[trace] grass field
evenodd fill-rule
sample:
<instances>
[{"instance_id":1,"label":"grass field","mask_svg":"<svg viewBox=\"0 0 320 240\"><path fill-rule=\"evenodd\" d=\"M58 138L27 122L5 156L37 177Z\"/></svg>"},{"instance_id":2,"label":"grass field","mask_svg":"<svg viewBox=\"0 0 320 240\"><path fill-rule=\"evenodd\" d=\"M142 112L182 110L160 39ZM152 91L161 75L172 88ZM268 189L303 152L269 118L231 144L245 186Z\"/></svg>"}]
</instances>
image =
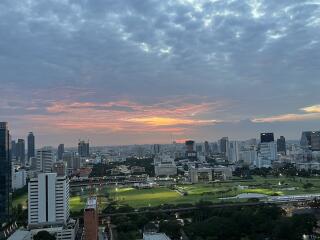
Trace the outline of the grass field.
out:
<instances>
[{"instance_id":1,"label":"grass field","mask_svg":"<svg viewBox=\"0 0 320 240\"><path fill-rule=\"evenodd\" d=\"M313 193L320 193L320 178L291 178L281 177L277 178L271 177L266 178L260 177L254 177L254 179L245 181L241 180L236 180L232 181L208 184L180 185L177 186L179 191L169 189L165 187L150 189L137 189L125 187L107 187L100 189L96 189L96 193L99 197L100 207L102 209L108 204L108 198L116 201L120 204L127 204L135 208L152 206L156 206L167 203L169 204L190 203L194 203L203 200L216 202L220 202L219 198L233 197L243 193L256 193L268 195L291 195ZM85 207L85 204L89 194L89 190L83 189L76 191L72 190L70 194L70 207L71 211L79 211ZM27 194L13 200L13 205L16 206L21 203L24 207L27 207ZM307 189L303 186L307 183L312 183L312 186ZM183 196L184 191L188 195Z\"/></svg>"},{"instance_id":2,"label":"grass field","mask_svg":"<svg viewBox=\"0 0 320 240\"><path fill-rule=\"evenodd\" d=\"M77 196L71 196L69 200L70 208L70 210L74 212L78 212L85 208L86 202L88 198L88 195L84 194L85 195ZM99 204L99 208L102 209L103 209L107 206L107 202L108 202L106 197L100 196L102 197L98 197Z\"/></svg>"},{"instance_id":3,"label":"grass field","mask_svg":"<svg viewBox=\"0 0 320 240\"><path fill-rule=\"evenodd\" d=\"M169 204L190 203L194 203L203 200L207 201L220 202L220 198L234 197L242 193L257 193L271 196L274 195L291 195L313 193L320 193L320 178L271 178L254 177L254 179L246 181L235 181L207 184L182 185L178 185L179 192L165 187L161 188L148 189L120 188L107 188L103 190L104 194L108 193L110 199L116 200L120 204L127 204L135 208L151 206L155 206L167 203ZM306 189L302 186L308 182L313 184L313 186ZM187 195L183 196L184 191Z\"/></svg>"}]
</instances>

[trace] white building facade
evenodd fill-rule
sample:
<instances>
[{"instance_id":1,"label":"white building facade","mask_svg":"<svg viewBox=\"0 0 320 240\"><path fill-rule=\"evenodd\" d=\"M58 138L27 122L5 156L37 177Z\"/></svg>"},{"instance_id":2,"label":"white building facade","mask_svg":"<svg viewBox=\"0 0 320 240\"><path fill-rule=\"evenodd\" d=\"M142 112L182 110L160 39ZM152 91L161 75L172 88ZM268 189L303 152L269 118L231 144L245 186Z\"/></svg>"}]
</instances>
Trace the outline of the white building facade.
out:
<instances>
[{"instance_id":1,"label":"white building facade","mask_svg":"<svg viewBox=\"0 0 320 240\"><path fill-rule=\"evenodd\" d=\"M37 171L45 173L49 173L52 172L53 162L53 153L52 148L48 147L46 147L37 151L37 156L36 154L37 163L36 161L37 167Z\"/></svg>"},{"instance_id":2,"label":"white building facade","mask_svg":"<svg viewBox=\"0 0 320 240\"><path fill-rule=\"evenodd\" d=\"M65 225L69 218L69 180L65 177L58 177L56 173L40 173L37 178L30 179L28 187L28 220L29 228L32 228L34 226L56 224L61 224Z\"/></svg>"}]
</instances>

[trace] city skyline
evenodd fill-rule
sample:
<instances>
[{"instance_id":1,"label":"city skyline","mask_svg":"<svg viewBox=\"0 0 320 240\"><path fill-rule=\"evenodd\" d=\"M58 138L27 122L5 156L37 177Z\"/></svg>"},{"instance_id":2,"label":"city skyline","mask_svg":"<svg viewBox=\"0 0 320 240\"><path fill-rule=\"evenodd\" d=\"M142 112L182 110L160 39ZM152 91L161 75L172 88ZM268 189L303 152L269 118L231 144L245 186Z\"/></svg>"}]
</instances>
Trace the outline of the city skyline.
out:
<instances>
[{"instance_id":1,"label":"city skyline","mask_svg":"<svg viewBox=\"0 0 320 240\"><path fill-rule=\"evenodd\" d=\"M288 139L299 139L302 131L319 130L320 110L319 88L320 30L320 1L263 1L259 0L233 1L186 0L172 1L91 1L76 3L69 1L10 1L0 2L0 46L1 94L0 110L1 120L9 122L13 139L25 138L30 131L34 132L37 146L64 144L68 146L76 146L78 139L90 139L93 145L112 145L154 143L168 143L175 139L216 140L224 136L234 139L258 138L259 132L274 132L277 137L284 136Z\"/></svg>"}]
</instances>

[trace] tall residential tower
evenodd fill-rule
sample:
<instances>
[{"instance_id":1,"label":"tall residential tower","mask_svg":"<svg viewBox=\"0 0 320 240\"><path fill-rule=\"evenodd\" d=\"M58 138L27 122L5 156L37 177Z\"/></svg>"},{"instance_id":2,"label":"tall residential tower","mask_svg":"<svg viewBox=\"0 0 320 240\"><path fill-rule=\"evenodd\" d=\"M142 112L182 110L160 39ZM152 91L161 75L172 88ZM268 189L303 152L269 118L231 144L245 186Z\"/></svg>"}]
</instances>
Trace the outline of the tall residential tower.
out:
<instances>
[{"instance_id":1,"label":"tall residential tower","mask_svg":"<svg viewBox=\"0 0 320 240\"><path fill-rule=\"evenodd\" d=\"M12 199L11 192L11 179L12 181L11 175L12 171L11 170L12 165L11 162L11 147L10 149L11 142L7 122L0 122L0 223L8 222L10 220L11 212L11 202L12 204L11 197Z\"/></svg>"},{"instance_id":2,"label":"tall residential tower","mask_svg":"<svg viewBox=\"0 0 320 240\"><path fill-rule=\"evenodd\" d=\"M35 137L33 133L31 131L28 135L27 140L28 151L27 152L27 161L30 161L30 158L35 157Z\"/></svg>"}]
</instances>

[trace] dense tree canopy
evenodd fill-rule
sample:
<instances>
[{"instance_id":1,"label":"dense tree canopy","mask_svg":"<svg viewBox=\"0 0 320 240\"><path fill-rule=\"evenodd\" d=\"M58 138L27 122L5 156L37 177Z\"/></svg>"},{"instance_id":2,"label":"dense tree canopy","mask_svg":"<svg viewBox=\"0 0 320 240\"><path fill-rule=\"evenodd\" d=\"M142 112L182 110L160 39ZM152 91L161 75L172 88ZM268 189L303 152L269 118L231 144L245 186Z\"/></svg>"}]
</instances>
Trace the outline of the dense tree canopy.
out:
<instances>
[{"instance_id":1,"label":"dense tree canopy","mask_svg":"<svg viewBox=\"0 0 320 240\"><path fill-rule=\"evenodd\" d=\"M49 232L45 231L40 231L34 236L34 240L56 240L56 237L50 234Z\"/></svg>"}]
</instances>

